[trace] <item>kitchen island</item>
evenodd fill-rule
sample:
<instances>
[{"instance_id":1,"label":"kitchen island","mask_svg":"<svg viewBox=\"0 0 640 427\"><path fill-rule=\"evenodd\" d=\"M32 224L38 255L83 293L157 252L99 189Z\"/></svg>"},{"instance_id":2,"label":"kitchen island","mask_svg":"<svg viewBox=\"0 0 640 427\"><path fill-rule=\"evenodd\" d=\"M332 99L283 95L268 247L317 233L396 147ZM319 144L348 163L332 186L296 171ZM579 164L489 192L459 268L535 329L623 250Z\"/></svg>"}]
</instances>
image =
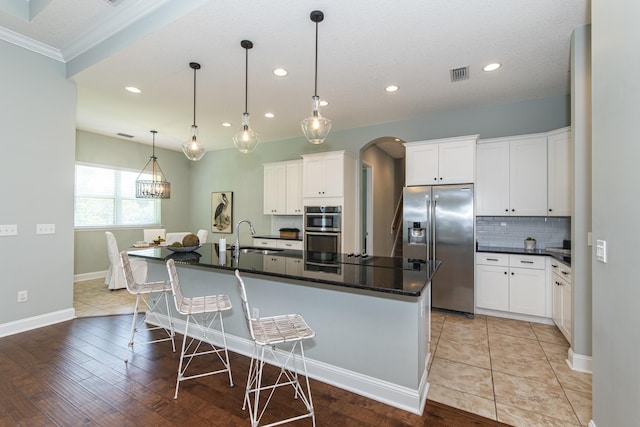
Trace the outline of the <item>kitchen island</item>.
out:
<instances>
[{"instance_id":1,"label":"kitchen island","mask_svg":"<svg viewBox=\"0 0 640 427\"><path fill-rule=\"evenodd\" d=\"M249 356L253 345L245 323L234 273L237 268L244 277L251 306L262 316L299 312L316 332L316 336L305 345L309 375L314 378L417 414L422 414L428 390L427 367L430 355L430 282L440 263L411 262L407 260L383 257L359 257L343 255L324 266L306 262L310 254L293 250L240 253L236 259L230 249L221 254L216 244L208 243L194 252L174 253L163 247L128 251L130 255L149 260L149 280L167 280L165 261L172 257L176 262L185 296L225 293L231 298L233 309L224 318L229 350ZM176 326L178 331L183 330L185 324L178 319ZM214 343L220 342L219 335L214 333Z\"/></svg>"}]
</instances>

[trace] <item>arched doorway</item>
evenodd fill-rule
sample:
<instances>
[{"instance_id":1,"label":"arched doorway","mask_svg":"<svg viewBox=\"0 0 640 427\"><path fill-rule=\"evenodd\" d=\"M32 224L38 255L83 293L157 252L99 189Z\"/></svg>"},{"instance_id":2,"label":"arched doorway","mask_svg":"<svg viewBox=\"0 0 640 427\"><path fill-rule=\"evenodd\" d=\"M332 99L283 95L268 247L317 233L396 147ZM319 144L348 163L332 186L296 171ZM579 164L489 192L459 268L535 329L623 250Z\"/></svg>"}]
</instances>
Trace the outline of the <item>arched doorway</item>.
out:
<instances>
[{"instance_id":1,"label":"arched doorway","mask_svg":"<svg viewBox=\"0 0 640 427\"><path fill-rule=\"evenodd\" d=\"M393 251L395 236L392 232L392 221L401 196L404 183L405 148L402 139L391 136L385 136L373 140L361 147L359 168L360 174L360 201L360 210L359 214L360 226L359 233L360 237L359 246L361 251L375 256L390 256Z\"/></svg>"}]
</instances>

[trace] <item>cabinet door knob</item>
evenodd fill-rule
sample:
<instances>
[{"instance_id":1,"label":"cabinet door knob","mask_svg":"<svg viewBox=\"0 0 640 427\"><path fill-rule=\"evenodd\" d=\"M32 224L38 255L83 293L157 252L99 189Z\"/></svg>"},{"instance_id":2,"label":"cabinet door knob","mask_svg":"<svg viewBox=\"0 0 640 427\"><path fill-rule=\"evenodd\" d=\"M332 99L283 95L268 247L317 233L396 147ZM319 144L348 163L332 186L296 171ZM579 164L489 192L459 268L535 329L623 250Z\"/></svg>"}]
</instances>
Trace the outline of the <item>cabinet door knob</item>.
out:
<instances>
[{"instance_id":1,"label":"cabinet door knob","mask_svg":"<svg viewBox=\"0 0 640 427\"><path fill-rule=\"evenodd\" d=\"M511 275L514 275L514 272L511 272Z\"/></svg>"},{"instance_id":2,"label":"cabinet door knob","mask_svg":"<svg viewBox=\"0 0 640 427\"><path fill-rule=\"evenodd\" d=\"M434 181L437 181L437 177L434 177Z\"/></svg>"},{"instance_id":3,"label":"cabinet door knob","mask_svg":"<svg viewBox=\"0 0 640 427\"><path fill-rule=\"evenodd\" d=\"M512 212L515 212L515 209L512 208Z\"/></svg>"},{"instance_id":4,"label":"cabinet door knob","mask_svg":"<svg viewBox=\"0 0 640 427\"><path fill-rule=\"evenodd\" d=\"M441 180L444 178L440 177L440 181Z\"/></svg>"},{"instance_id":5,"label":"cabinet door knob","mask_svg":"<svg viewBox=\"0 0 640 427\"><path fill-rule=\"evenodd\" d=\"M550 208L547 210L550 212L552 212L552 209Z\"/></svg>"},{"instance_id":6,"label":"cabinet door knob","mask_svg":"<svg viewBox=\"0 0 640 427\"><path fill-rule=\"evenodd\" d=\"M507 275L507 272L505 270L504 274Z\"/></svg>"},{"instance_id":7,"label":"cabinet door knob","mask_svg":"<svg viewBox=\"0 0 640 427\"><path fill-rule=\"evenodd\" d=\"M505 209L505 212L508 212L508 209Z\"/></svg>"}]
</instances>

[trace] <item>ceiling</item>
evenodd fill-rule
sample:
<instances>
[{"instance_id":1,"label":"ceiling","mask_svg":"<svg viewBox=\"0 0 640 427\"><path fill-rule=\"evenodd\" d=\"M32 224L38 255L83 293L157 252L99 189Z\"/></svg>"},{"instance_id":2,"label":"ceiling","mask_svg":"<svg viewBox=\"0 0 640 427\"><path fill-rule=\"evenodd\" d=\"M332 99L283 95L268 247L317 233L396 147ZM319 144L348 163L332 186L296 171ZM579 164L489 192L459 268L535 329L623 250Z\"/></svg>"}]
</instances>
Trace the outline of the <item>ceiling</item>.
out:
<instances>
[{"instance_id":1,"label":"ceiling","mask_svg":"<svg viewBox=\"0 0 640 427\"><path fill-rule=\"evenodd\" d=\"M208 151L233 147L232 136L239 129L244 108L245 52L239 41L249 39L255 45L249 52L248 109L252 128L261 135L261 143L302 136L300 121L310 114L314 83L314 57L315 25L308 16L312 10L323 10L326 19L319 24L318 95L330 103L320 111L333 122L333 131L420 117L431 113L569 94L570 39L573 28L590 23L589 0L270 0L6 0L0 4L0 38L66 63L67 76L78 85L77 128L114 137L119 133L131 135L135 141L151 144L151 129L158 130L156 145L177 150L189 138L193 115L193 72L188 62L198 62L196 116L200 136ZM469 79L452 83L449 69L469 66ZM499 61L503 66L492 73L482 71L483 65ZM271 72L279 66L289 70L287 77L277 77ZM125 85L141 88L141 95L124 91ZM393 83L400 87L396 93L386 93L384 88ZM264 118L266 111L275 114L275 118ZM232 127L222 127L223 121L232 123Z\"/></svg>"}]
</instances>

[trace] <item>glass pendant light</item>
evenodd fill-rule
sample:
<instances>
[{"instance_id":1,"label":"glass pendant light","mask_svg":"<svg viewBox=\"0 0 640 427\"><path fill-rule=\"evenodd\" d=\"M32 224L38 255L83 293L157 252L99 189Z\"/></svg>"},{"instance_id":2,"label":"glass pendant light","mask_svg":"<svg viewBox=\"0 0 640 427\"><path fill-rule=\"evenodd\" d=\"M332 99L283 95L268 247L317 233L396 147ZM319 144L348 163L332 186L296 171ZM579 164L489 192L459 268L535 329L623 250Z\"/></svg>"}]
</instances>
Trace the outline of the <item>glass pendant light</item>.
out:
<instances>
[{"instance_id":1,"label":"glass pendant light","mask_svg":"<svg viewBox=\"0 0 640 427\"><path fill-rule=\"evenodd\" d=\"M188 65L194 70L194 80L193 107L194 115L193 124L191 128L192 132L192 137L181 146L184 153L189 160L196 161L200 160L205 155L205 148L198 138L198 131L196 123L196 71L201 68L199 63L192 62Z\"/></svg>"},{"instance_id":2,"label":"glass pendant light","mask_svg":"<svg viewBox=\"0 0 640 427\"><path fill-rule=\"evenodd\" d=\"M242 119L242 127L233 137L234 144L239 151L245 154L254 151L258 144L259 140L259 135L251 129L249 123L248 102L248 50L252 48L253 46L252 42L248 40L241 40L241 47L245 49L245 108Z\"/></svg>"},{"instance_id":3,"label":"glass pendant light","mask_svg":"<svg viewBox=\"0 0 640 427\"><path fill-rule=\"evenodd\" d=\"M169 199L170 197L171 187L170 182L166 181L164 174L161 169L155 155L155 136L158 131L153 130L149 131L153 134L153 148L152 155L137 178L136 183L136 198L157 199ZM144 179L140 179L144 173L151 174L151 180Z\"/></svg>"},{"instance_id":4,"label":"glass pendant light","mask_svg":"<svg viewBox=\"0 0 640 427\"><path fill-rule=\"evenodd\" d=\"M323 12L317 10L310 13L310 17L311 21L315 22L316 26L315 57L315 82L313 100L313 107L312 114L301 122L301 126L306 138L313 144L319 144L323 143L329 132L332 124L330 120L321 116L319 109L319 97L317 94L317 79L318 57L318 23L323 21L324 17Z\"/></svg>"}]
</instances>

